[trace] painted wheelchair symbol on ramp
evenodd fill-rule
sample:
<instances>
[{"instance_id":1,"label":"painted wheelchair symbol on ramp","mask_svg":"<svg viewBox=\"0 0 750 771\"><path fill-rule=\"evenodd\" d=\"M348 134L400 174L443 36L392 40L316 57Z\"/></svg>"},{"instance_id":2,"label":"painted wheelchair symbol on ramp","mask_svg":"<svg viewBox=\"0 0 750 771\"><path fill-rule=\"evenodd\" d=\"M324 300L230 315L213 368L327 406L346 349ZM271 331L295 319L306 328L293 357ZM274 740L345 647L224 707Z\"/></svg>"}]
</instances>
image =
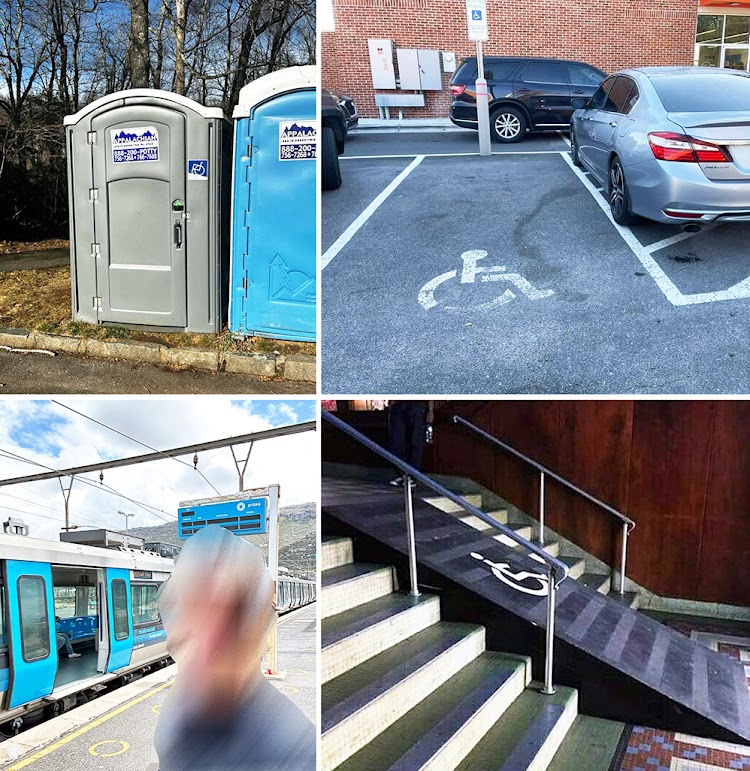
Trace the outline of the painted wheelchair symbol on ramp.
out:
<instances>
[{"instance_id":1,"label":"painted wheelchair symbol on ramp","mask_svg":"<svg viewBox=\"0 0 750 771\"><path fill-rule=\"evenodd\" d=\"M478 275L480 283L493 282L505 282L511 284L517 292L506 287L498 297L474 307L480 310L490 310L513 301L517 296L516 292L523 294L528 300L537 300L552 296L555 292L550 289L539 290L518 273L508 272L506 267L498 265L487 267L477 265L478 261L487 257L488 253L483 250L467 250L461 256L463 263L460 273L460 284L476 284ZM426 283L418 293L418 302L427 311L439 305L440 301L435 299L435 292L441 285L459 276L459 270L452 270L437 276ZM458 310L455 306L444 305L445 310Z\"/></svg>"}]
</instances>

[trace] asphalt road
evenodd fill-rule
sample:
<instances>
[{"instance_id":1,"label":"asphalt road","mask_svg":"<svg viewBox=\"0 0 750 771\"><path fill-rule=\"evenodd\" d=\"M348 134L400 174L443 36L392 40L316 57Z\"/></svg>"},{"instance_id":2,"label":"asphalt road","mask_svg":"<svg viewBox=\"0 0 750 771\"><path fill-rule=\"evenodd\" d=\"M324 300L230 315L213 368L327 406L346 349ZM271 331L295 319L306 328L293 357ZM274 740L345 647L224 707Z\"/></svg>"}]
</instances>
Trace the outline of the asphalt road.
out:
<instances>
[{"instance_id":1,"label":"asphalt road","mask_svg":"<svg viewBox=\"0 0 750 771\"><path fill-rule=\"evenodd\" d=\"M124 709L114 710L93 723L93 727L83 732L79 729L75 738L25 766L30 771L60 771L65 768L80 771L144 771L156 758L152 743L160 708L166 697L172 680L164 687L157 687L145 693L146 698L137 697L123 705ZM298 614L282 617L278 634L278 668L287 671L286 680L270 681L297 705L315 722L316 698L316 605L312 604Z\"/></svg>"},{"instance_id":2,"label":"asphalt road","mask_svg":"<svg viewBox=\"0 0 750 771\"><path fill-rule=\"evenodd\" d=\"M494 145L492 158L478 157L476 134L469 132L352 134L341 162L343 186L322 196L323 285L322 316L323 393L746 393L750 385L750 358L745 331L750 321L750 224L726 224L692 236L678 228L642 222L632 228L620 229L608 218L608 206L589 177L572 168L564 139L558 135L535 136L513 146ZM393 181L411 167L396 187Z\"/></svg>"},{"instance_id":3,"label":"asphalt road","mask_svg":"<svg viewBox=\"0 0 750 771\"><path fill-rule=\"evenodd\" d=\"M280 380L264 380L245 375L224 372L216 373L189 370L173 371L149 364L141 364L61 354L51 357L43 354L15 353L0 350L0 395L11 394L149 394L302 394L314 392L314 384Z\"/></svg>"}]
</instances>

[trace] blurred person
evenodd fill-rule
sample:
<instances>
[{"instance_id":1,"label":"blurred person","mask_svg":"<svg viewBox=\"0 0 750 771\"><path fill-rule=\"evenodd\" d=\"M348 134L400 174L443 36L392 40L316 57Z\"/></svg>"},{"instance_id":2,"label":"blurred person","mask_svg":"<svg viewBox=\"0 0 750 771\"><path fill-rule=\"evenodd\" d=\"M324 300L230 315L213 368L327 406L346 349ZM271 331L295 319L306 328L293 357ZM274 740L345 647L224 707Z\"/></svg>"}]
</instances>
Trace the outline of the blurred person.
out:
<instances>
[{"instance_id":1,"label":"blurred person","mask_svg":"<svg viewBox=\"0 0 750 771\"><path fill-rule=\"evenodd\" d=\"M388 433L391 452L420 471L422 462L426 440L427 426L432 425L434 416L433 401L407 400L390 400L388 406ZM403 476L399 476L388 483L394 486L402 486L404 482ZM410 480L410 485L414 486L414 480Z\"/></svg>"},{"instance_id":2,"label":"blurred person","mask_svg":"<svg viewBox=\"0 0 750 771\"><path fill-rule=\"evenodd\" d=\"M259 549L217 525L210 525L187 540L172 575L159 591L158 604L167 637L167 649L177 664L177 676L161 711L154 740L160 771L211 771L227 769L283 769L291 771L314 771L316 763L316 737L313 723L261 674L261 662L276 615L273 605L273 583Z\"/></svg>"}]
</instances>

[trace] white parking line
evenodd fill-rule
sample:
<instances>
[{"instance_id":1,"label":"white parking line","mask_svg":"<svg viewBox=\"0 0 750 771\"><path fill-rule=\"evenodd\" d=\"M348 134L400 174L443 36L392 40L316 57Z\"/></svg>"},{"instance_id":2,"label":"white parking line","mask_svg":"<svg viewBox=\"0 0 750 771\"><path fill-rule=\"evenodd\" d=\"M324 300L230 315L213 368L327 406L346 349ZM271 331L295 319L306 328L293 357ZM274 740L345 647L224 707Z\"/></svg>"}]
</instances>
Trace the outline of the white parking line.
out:
<instances>
[{"instance_id":1,"label":"white parking line","mask_svg":"<svg viewBox=\"0 0 750 771\"><path fill-rule=\"evenodd\" d=\"M419 157L419 153L408 153L406 154L394 154L372 155L350 156L340 156L340 160L358 160L381 159L398 159ZM551 155L560 154L558 150L521 150L517 151L493 151L491 155ZM456 157L479 156L480 152L458 152L454 153L424 153L422 157Z\"/></svg>"},{"instance_id":2,"label":"white parking line","mask_svg":"<svg viewBox=\"0 0 750 771\"><path fill-rule=\"evenodd\" d=\"M673 243L696 234L679 234L647 247L641 244L629 228L619 225L614 221L609 204L600 194L587 175L574 165L568 153L562 151L560 155L582 182L617 231L670 302L676 306L694 305L720 301L742 299L750 297L750 276L742 281L724 290L693 294L684 294L680 291L654 259L652 253Z\"/></svg>"},{"instance_id":3,"label":"white parking line","mask_svg":"<svg viewBox=\"0 0 750 771\"><path fill-rule=\"evenodd\" d=\"M401 183L424 159L425 155L419 155L379 194L326 251L321 257L321 272L327 266L380 206Z\"/></svg>"}]
</instances>

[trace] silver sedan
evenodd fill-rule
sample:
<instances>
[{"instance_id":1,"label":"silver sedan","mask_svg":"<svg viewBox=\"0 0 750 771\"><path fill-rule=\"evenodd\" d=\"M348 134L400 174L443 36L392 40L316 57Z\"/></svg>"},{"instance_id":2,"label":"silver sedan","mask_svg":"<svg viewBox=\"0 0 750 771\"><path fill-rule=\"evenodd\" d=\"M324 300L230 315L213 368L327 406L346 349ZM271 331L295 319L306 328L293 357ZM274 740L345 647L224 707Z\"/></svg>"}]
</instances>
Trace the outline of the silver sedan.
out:
<instances>
[{"instance_id":1,"label":"silver sedan","mask_svg":"<svg viewBox=\"0 0 750 771\"><path fill-rule=\"evenodd\" d=\"M625 70L608 77L589 100L574 99L571 126L571 148L573 163L586 168L601 184L609 199L614 220L621 225L630 225L636 215L660 222L681 224L688 229L697 229L703 224L714 221L750 221L750 78L747 73L733 70L690 67L645 67Z\"/></svg>"}]
</instances>

